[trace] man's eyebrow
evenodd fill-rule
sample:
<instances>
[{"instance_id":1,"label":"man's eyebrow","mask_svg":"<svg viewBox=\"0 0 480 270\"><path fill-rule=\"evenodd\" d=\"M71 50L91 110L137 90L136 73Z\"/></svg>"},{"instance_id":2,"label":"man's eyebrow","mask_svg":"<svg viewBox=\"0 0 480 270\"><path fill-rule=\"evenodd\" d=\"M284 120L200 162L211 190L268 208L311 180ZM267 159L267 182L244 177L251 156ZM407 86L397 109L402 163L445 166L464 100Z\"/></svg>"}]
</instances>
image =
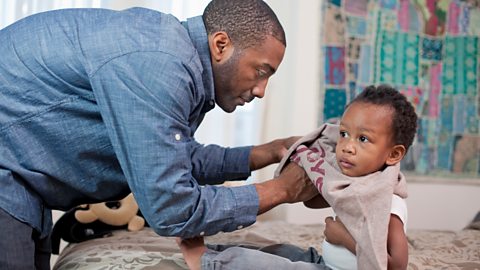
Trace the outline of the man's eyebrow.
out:
<instances>
[{"instance_id":1,"label":"man's eyebrow","mask_svg":"<svg viewBox=\"0 0 480 270\"><path fill-rule=\"evenodd\" d=\"M270 64L266 63L264 63L263 62L262 67L268 70L271 75L272 75L276 72L275 68L273 68Z\"/></svg>"}]
</instances>

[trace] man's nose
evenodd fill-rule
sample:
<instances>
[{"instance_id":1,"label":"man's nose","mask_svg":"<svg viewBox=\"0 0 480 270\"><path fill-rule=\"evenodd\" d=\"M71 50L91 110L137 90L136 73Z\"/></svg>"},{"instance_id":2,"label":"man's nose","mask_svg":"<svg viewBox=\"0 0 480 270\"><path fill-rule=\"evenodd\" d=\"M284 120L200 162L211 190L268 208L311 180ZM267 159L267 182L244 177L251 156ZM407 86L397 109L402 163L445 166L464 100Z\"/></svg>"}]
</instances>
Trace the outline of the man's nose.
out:
<instances>
[{"instance_id":1,"label":"man's nose","mask_svg":"<svg viewBox=\"0 0 480 270\"><path fill-rule=\"evenodd\" d=\"M252 89L252 95L258 98L262 98L264 97L266 88L268 81L266 78L265 80L258 81L260 82Z\"/></svg>"}]
</instances>

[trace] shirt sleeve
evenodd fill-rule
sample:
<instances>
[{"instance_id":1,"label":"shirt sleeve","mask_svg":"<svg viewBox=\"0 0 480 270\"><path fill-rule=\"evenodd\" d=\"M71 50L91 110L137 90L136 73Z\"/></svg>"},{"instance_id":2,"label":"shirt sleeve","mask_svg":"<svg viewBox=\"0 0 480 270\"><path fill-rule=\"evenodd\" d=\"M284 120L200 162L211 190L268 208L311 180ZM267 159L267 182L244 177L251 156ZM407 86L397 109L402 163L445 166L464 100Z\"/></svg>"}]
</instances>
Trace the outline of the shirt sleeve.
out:
<instances>
[{"instance_id":1,"label":"shirt sleeve","mask_svg":"<svg viewBox=\"0 0 480 270\"><path fill-rule=\"evenodd\" d=\"M124 55L111 60L105 64L91 76L93 90L114 149L124 174L144 216L151 227L160 235L188 237L214 234L220 231L232 231L251 224L255 222L259 204L255 187L251 185L232 188L217 186L208 186L200 187L192 174L195 165L202 167L201 161L206 155L193 140L193 132L189 125L190 115L199 102L195 86L202 80L194 74L202 74L193 65L189 65L168 54L157 52L141 52ZM222 157L212 158L206 168L223 167L228 169L228 165L217 165L222 158L229 164L235 159L236 153L227 150ZM205 180L216 175L205 173ZM238 155L245 155L248 150L242 149Z\"/></svg>"},{"instance_id":2,"label":"shirt sleeve","mask_svg":"<svg viewBox=\"0 0 480 270\"><path fill-rule=\"evenodd\" d=\"M205 146L195 141L192 144L192 173L195 179L201 184L220 184L227 180L246 180L251 174L249 166L249 156L252 148L251 146L231 148L226 148L215 145L209 145Z\"/></svg>"},{"instance_id":3,"label":"shirt sleeve","mask_svg":"<svg viewBox=\"0 0 480 270\"><path fill-rule=\"evenodd\" d=\"M407 228L408 214L407 209L407 205L404 199L399 196L395 194L394 193L392 197L391 210L391 214L393 214L399 217L403 224L404 229L405 233Z\"/></svg>"}]
</instances>

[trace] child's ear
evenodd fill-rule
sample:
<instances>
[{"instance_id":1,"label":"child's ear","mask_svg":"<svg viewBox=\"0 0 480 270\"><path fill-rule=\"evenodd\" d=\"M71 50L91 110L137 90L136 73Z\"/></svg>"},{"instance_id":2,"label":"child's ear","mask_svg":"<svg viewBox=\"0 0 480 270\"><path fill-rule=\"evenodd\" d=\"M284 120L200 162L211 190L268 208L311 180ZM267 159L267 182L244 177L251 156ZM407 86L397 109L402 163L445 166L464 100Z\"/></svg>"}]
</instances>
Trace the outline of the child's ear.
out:
<instances>
[{"instance_id":1,"label":"child's ear","mask_svg":"<svg viewBox=\"0 0 480 270\"><path fill-rule=\"evenodd\" d=\"M393 165L394 165L401 161L404 156L406 152L406 148L402 145L395 145L391 150L391 151L386 161L386 164L390 166Z\"/></svg>"}]
</instances>

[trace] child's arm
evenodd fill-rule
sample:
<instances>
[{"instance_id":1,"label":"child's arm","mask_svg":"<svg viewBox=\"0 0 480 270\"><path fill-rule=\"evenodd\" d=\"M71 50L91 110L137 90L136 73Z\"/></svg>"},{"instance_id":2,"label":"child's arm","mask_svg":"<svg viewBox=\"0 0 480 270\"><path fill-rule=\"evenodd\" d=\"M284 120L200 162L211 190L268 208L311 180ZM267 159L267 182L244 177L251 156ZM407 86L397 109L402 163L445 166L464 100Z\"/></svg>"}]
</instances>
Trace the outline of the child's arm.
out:
<instances>
[{"instance_id":1,"label":"child's arm","mask_svg":"<svg viewBox=\"0 0 480 270\"><path fill-rule=\"evenodd\" d=\"M325 220L325 230L324 232L327 243L328 242L335 245L340 245L346 248L355 255L356 253L356 242L344 225L338 216L335 220L331 217L327 217Z\"/></svg>"},{"instance_id":2,"label":"child's arm","mask_svg":"<svg viewBox=\"0 0 480 270\"><path fill-rule=\"evenodd\" d=\"M404 232L404 227L403 223L397 215L391 214L390 219L388 231L387 249L388 255L388 270L401 269L407 269L408 259L408 245L406 236Z\"/></svg>"},{"instance_id":3,"label":"child's arm","mask_svg":"<svg viewBox=\"0 0 480 270\"><path fill-rule=\"evenodd\" d=\"M406 236L403 227L403 223L398 216L391 214L388 231L387 247L388 257L388 269L390 270L403 269L401 270L407 269L408 259L408 245ZM344 246L347 249L354 254L356 254L356 243L354 239L350 234L338 217L334 221L332 217L328 217L324 220L326 224L324 233L327 241L332 244Z\"/></svg>"}]
</instances>

